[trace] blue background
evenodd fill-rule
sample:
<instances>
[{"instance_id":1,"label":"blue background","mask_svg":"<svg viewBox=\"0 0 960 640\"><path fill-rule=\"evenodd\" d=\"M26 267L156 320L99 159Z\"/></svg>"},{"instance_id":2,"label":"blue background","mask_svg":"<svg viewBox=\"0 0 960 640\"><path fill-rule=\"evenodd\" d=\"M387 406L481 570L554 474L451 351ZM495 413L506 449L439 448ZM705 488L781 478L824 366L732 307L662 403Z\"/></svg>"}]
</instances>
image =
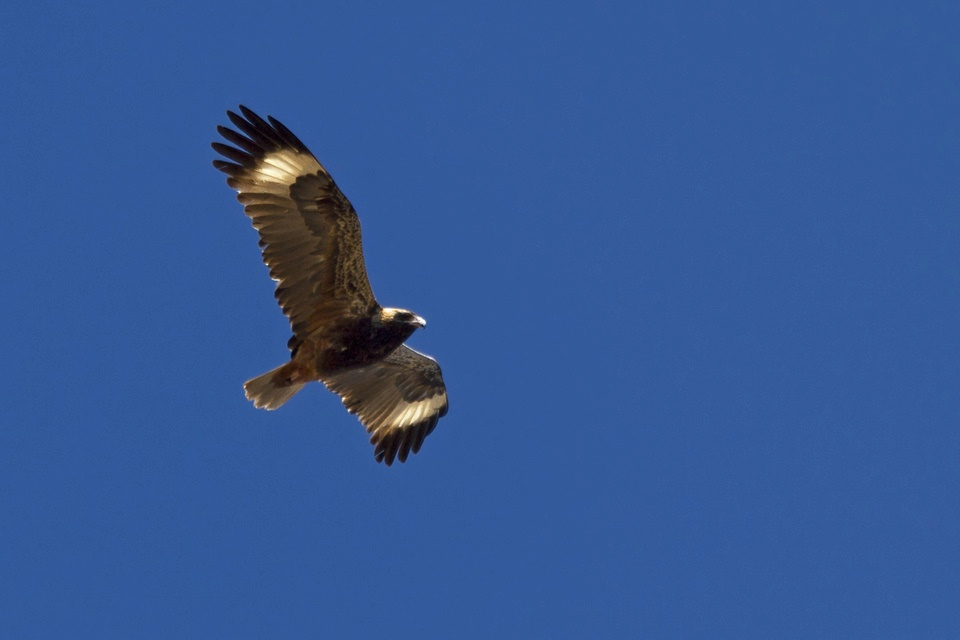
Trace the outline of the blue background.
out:
<instances>
[{"instance_id":1,"label":"blue background","mask_svg":"<svg viewBox=\"0 0 960 640\"><path fill-rule=\"evenodd\" d=\"M0 633L5 638L527 637L960 638L960 257L960 58L957 3L831 2L802 3L169 3L7 3L0 12L0 187L4 236L0 457ZM450 413L407 465L378 466L362 428L333 395L314 384L277 412L256 411L243 397L241 382L285 361L288 333L248 221L211 162L215 128L239 102L287 123L325 164L361 214L369 275L381 303L412 309L430 322L410 343L441 361L451 397Z\"/></svg>"}]
</instances>

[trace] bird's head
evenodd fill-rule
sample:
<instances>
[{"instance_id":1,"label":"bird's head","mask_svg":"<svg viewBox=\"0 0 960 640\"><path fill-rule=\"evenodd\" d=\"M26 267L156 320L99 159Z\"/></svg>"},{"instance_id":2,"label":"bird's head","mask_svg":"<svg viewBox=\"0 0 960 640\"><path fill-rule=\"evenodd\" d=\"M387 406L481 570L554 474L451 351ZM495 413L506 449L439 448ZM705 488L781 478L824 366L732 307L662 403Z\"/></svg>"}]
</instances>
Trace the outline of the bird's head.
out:
<instances>
[{"instance_id":1,"label":"bird's head","mask_svg":"<svg viewBox=\"0 0 960 640\"><path fill-rule=\"evenodd\" d=\"M380 320L383 325L402 325L409 326L413 330L426 326L426 321L421 317L407 310L394 308L383 308L380 312Z\"/></svg>"}]
</instances>

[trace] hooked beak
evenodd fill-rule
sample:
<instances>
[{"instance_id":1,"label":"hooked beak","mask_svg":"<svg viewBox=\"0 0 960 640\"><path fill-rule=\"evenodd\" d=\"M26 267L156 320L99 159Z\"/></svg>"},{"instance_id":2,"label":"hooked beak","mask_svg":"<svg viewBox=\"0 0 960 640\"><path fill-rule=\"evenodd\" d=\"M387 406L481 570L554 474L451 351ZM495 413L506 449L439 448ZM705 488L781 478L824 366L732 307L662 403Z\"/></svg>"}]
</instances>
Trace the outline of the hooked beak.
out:
<instances>
[{"instance_id":1,"label":"hooked beak","mask_svg":"<svg viewBox=\"0 0 960 640\"><path fill-rule=\"evenodd\" d=\"M426 320L419 316L415 316L413 322L415 324L422 328L426 327Z\"/></svg>"}]
</instances>

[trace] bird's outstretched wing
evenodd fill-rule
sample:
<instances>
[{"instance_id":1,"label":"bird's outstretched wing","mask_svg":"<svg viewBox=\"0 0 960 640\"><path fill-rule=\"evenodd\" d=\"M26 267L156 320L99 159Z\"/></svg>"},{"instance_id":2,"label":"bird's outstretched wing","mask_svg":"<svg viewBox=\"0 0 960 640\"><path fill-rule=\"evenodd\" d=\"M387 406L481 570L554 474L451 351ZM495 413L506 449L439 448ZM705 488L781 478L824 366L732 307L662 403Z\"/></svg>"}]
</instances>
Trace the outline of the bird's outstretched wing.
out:
<instances>
[{"instance_id":1,"label":"bird's outstretched wing","mask_svg":"<svg viewBox=\"0 0 960 640\"><path fill-rule=\"evenodd\" d=\"M217 131L235 147L214 141L212 148L231 161L214 160L214 166L228 175L227 184L238 191L238 198L259 233L263 259L277 285L275 295L284 313L289 317L296 342L315 329L343 315L368 314L377 304L366 273L363 257L360 225L356 212L330 176L302 142L282 124L271 116L265 121L252 111L240 105L241 116L228 110L227 115L239 132L220 126Z\"/></svg>"},{"instance_id":2,"label":"bird's outstretched wing","mask_svg":"<svg viewBox=\"0 0 960 640\"><path fill-rule=\"evenodd\" d=\"M396 457L403 463L410 452L417 453L427 435L431 433L440 418L447 413L448 405L447 395L440 368L436 361L403 345L378 363L325 377L323 381L327 388L340 395L348 411L357 415L371 437L370 441L375 447L375 458L390 466Z\"/></svg>"}]
</instances>

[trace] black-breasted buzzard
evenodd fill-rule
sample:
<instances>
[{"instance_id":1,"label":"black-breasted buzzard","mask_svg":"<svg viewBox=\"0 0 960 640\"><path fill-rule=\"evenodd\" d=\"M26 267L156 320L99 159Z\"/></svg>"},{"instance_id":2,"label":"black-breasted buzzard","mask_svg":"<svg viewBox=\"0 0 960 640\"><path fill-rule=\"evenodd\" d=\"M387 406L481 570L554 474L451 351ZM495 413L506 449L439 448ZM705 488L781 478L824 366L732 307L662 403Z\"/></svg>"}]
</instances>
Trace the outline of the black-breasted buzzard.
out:
<instances>
[{"instance_id":1,"label":"black-breasted buzzard","mask_svg":"<svg viewBox=\"0 0 960 640\"><path fill-rule=\"evenodd\" d=\"M239 132L221 126L216 129L233 147L215 141L212 148L231 161L214 160L214 166L228 175L227 183L234 190L259 233L263 259L277 285L275 296L292 326L291 361L243 384L247 396L257 408L277 409L310 381L320 381L340 396L348 411L357 415L371 437L376 459L389 465L397 458L403 463L410 452L416 453L448 408L446 389L436 361L405 346L404 341L426 321L408 310L380 307L371 289L363 260L360 225L355 210L320 163L294 134L272 116L265 120L241 105L242 116L228 110L227 115Z\"/></svg>"}]
</instances>

